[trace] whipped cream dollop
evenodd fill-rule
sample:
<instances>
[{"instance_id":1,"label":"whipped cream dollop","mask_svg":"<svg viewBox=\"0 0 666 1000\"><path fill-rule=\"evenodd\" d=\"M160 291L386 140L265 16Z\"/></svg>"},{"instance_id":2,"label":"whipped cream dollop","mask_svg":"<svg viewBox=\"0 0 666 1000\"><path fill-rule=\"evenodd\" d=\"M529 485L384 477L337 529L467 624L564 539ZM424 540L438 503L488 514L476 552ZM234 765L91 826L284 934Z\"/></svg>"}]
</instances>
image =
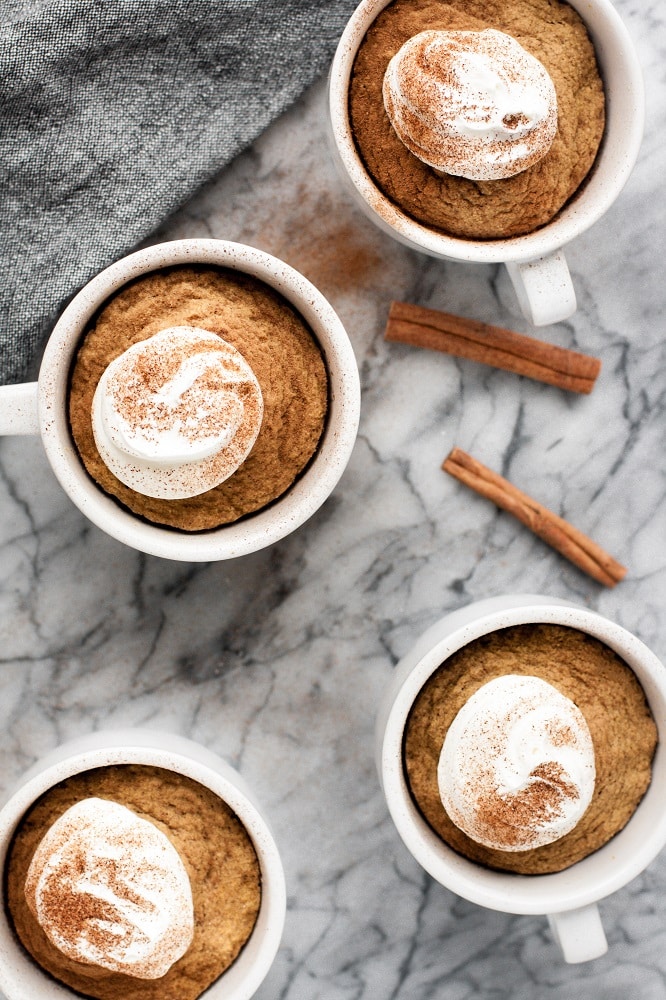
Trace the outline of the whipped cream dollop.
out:
<instances>
[{"instance_id":1,"label":"whipped cream dollop","mask_svg":"<svg viewBox=\"0 0 666 1000\"><path fill-rule=\"evenodd\" d=\"M107 366L97 386L92 404L92 424L96 446L105 464L121 482L146 496L169 500L195 496L214 488L234 473L248 456L258 435L263 417L263 402L260 386L251 368L239 351L214 333L195 327L171 327L133 345Z\"/></svg>"},{"instance_id":2,"label":"whipped cream dollop","mask_svg":"<svg viewBox=\"0 0 666 1000\"><path fill-rule=\"evenodd\" d=\"M179 853L161 830L118 803L94 797L78 801L53 824L38 845L28 871L25 886L26 901L49 940L68 958L142 979L159 979L188 949L194 933L193 901L189 879Z\"/></svg>"},{"instance_id":3,"label":"whipped cream dollop","mask_svg":"<svg viewBox=\"0 0 666 1000\"><path fill-rule=\"evenodd\" d=\"M574 828L591 802L595 783L595 755L589 728L578 707L552 685L534 676L503 675L481 686L460 710L446 734L438 765L439 792L445 809L454 823L473 840L490 848L508 851L525 851L556 841Z\"/></svg>"},{"instance_id":4,"label":"whipped cream dollop","mask_svg":"<svg viewBox=\"0 0 666 1000\"><path fill-rule=\"evenodd\" d=\"M543 158L551 147L557 128L557 100L553 82L544 66L512 37L493 28L480 31L425 31L407 40L388 65L383 82L384 105L394 129L400 139L414 155L438 171L475 180L497 180L520 173Z\"/></svg>"}]
</instances>

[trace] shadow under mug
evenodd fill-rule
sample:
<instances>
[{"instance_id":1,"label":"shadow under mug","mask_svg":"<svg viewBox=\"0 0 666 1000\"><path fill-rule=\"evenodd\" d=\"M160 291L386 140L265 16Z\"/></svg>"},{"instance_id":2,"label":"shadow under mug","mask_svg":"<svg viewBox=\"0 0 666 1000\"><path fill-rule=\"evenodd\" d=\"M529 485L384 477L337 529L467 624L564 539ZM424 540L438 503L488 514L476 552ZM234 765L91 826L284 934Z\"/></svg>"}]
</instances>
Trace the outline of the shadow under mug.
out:
<instances>
[{"instance_id":1,"label":"shadow under mug","mask_svg":"<svg viewBox=\"0 0 666 1000\"><path fill-rule=\"evenodd\" d=\"M663 790L666 785L666 668L640 640L618 625L596 613L564 601L539 595L508 595L475 602L442 618L425 632L396 667L381 704L376 725L376 763L389 811L399 834L411 854L436 881L467 900L498 911L527 915L546 915L565 961L574 963L590 960L606 953L607 944L596 903L634 879L666 845L666 811L663 806ZM495 630L526 623L552 623L571 627L592 635L614 650L637 675L657 725L659 740L653 764L651 785L627 825L601 848L563 871L541 875L519 875L483 867L455 852L434 833L415 806L405 778L403 759L403 733L412 704L427 680L449 656L472 641Z\"/></svg>"},{"instance_id":2,"label":"shadow under mug","mask_svg":"<svg viewBox=\"0 0 666 1000\"><path fill-rule=\"evenodd\" d=\"M233 558L259 550L288 535L314 514L334 489L347 464L355 442L360 413L360 381L355 356L346 331L330 304L314 285L289 265L266 253L246 245L214 239L187 239L154 245L138 251L109 266L84 286L62 313L46 345L37 382L0 387L0 434L40 434L50 465L65 491L88 519L116 539L140 551L170 559L205 562ZM104 302L127 283L148 272L171 266L198 264L228 268L256 277L281 294L309 325L324 355L329 384L329 405L323 437L309 466L285 494L268 506L242 520L203 532L189 533L152 524L129 512L99 488L87 474L72 442L67 415L68 377L78 344L89 321Z\"/></svg>"},{"instance_id":3,"label":"shadow under mug","mask_svg":"<svg viewBox=\"0 0 666 1000\"><path fill-rule=\"evenodd\" d=\"M334 156L359 206L381 229L409 247L438 258L467 262L505 263L524 316L536 327L566 320L576 309L576 297L562 247L593 225L610 207L626 183L638 155L644 127L644 89L639 61L627 30L610 0L568 0L585 22L594 45L606 95L606 126L600 149L592 171L579 190L551 222L529 234L513 238L478 241L449 236L406 215L376 187L358 155L349 121L348 88L356 53L370 25L391 0L362 0L343 32L332 63L329 80L329 118Z\"/></svg>"},{"instance_id":4,"label":"shadow under mug","mask_svg":"<svg viewBox=\"0 0 666 1000\"><path fill-rule=\"evenodd\" d=\"M283 867L276 843L252 792L243 779L227 762L203 746L178 735L142 729L98 731L59 746L28 770L0 810L0 874L4 871L7 853L14 832L21 818L37 799L55 785L80 772L94 768L128 764L139 764L162 768L184 775L209 789L230 807L248 832L259 860L262 888L260 908L254 928L248 940L231 966L207 988L203 995L210 1000L250 1000L268 973L279 948L286 915L286 888ZM0 909L0 988L10 1000L65 1000L79 995L51 977L32 959L19 943L3 905Z\"/></svg>"}]
</instances>

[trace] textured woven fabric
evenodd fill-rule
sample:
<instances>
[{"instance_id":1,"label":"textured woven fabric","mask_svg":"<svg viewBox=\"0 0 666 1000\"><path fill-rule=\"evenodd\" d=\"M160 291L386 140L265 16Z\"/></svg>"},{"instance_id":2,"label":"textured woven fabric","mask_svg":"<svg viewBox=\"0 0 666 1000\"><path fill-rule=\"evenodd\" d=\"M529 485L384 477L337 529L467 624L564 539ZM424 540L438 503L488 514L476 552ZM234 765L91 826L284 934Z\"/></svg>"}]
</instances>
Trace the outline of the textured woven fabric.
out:
<instances>
[{"instance_id":1,"label":"textured woven fabric","mask_svg":"<svg viewBox=\"0 0 666 1000\"><path fill-rule=\"evenodd\" d=\"M0 0L0 382L20 381L31 371L48 332L66 300L101 268L133 248L243 149L325 69L356 0Z\"/></svg>"}]
</instances>

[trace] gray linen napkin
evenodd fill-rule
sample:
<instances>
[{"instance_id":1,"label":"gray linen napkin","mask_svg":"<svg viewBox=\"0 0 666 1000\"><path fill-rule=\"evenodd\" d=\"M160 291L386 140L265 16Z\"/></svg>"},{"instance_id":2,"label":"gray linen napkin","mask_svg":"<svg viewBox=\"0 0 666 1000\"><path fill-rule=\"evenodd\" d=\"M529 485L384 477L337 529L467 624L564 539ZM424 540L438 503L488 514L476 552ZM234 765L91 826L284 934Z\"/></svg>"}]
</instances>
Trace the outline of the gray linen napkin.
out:
<instances>
[{"instance_id":1,"label":"gray linen napkin","mask_svg":"<svg viewBox=\"0 0 666 1000\"><path fill-rule=\"evenodd\" d=\"M133 248L237 154L326 69L355 0L0 0L0 382L17 382L33 372L45 338L67 299L97 271Z\"/></svg>"}]
</instances>

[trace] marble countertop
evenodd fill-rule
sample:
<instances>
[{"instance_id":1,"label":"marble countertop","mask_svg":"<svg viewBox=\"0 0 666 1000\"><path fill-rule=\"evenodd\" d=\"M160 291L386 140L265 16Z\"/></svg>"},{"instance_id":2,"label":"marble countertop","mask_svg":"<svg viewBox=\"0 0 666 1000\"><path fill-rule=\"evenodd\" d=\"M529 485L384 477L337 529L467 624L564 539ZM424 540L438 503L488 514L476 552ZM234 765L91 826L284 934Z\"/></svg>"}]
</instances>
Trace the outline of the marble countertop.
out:
<instances>
[{"instance_id":1,"label":"marble countertop","mask_svg":"<svg viewBox=\"0 0 666 1000\"><path fill-rule=\"evenodd\" d=\"M528 332L503 267L439 262L408 251L382 234L353 207L330 161L324 137L325 87L322 81L154 237L158 240L194 236L228 237L268 250L302 271L329 298L349 332L362 376L362 413L359 437L348 468L328 503L297 533L262 553L225 563L189 565L136 554L92 527L60 490L37 439L15 437L0 441L0 760L3 788L9 788L31 762L60 742L96 729L141 726L189 735L227 758L253 786L271 821L285 863L289 904L282 947L258 1000L461 1000L472 997L554 1000L619 997L646 1000L666 997L666 852L636 880L600 905L610 947L607 956L579 967L562 963L543 917L507 916L463 902L422 872L397 837L379 788L373 761L375 707L396 663L425 628L449 610L500 592L544 593L594 608L634 632L666 661L666 340L663 327L666 101L664 16L656 2L617 3L637 44L646 77L649 116L640 161L616 205L567 252L580 307L572 319L538 335L603 359L602 372L592 395L583 398L482 366L383 341L388 302L397 297ZM466 449L592 536L630 569L627 578L611 591L591 581L491 504L467 492L439 468L453 444Z\"/></svg>"}]
</instances>

